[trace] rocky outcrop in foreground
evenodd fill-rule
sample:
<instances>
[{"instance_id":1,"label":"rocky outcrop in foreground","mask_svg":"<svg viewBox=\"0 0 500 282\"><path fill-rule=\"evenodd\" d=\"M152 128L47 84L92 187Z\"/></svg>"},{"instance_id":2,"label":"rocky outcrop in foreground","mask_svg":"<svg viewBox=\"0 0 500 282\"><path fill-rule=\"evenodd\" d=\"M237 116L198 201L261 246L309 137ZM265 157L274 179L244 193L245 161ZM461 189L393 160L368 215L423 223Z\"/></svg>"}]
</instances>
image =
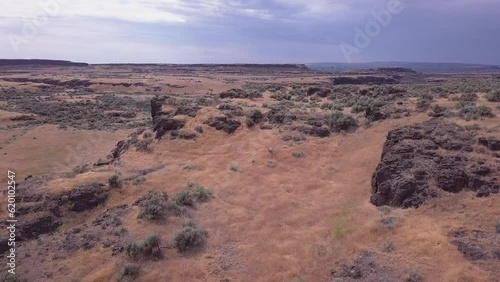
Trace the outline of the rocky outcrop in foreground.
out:
<instances>
[{"instance_id":1,"label":"rocky outcrop in foreground","mask_svg":"<svg viewBox=\"0 0 500 282\"><path fill-rule=\"evenodd\" d=\"M390 132L385 143L381 161L372 177L372 191L371 202L377 206L385 205L404 208L419 207L426 199L450 193L457 193L463 190L471 190L477 192L477 197L485 197L499 192L500 186L500 161L492 156L493 152L481 149L474 153L474 147L479 142L476 133L453 123L446 122L442 119L433 119L423 123L400 128ZM480 143L484 143L481 138Z\"/></svg>"}]
</instances>

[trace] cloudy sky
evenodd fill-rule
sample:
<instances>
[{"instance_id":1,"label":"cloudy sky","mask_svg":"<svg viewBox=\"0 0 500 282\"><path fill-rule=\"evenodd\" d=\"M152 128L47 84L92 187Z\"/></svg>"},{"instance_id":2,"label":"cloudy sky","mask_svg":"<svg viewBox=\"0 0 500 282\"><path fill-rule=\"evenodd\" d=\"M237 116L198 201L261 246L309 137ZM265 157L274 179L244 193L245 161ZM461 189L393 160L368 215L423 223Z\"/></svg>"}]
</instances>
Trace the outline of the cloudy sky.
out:
<instances>
[{"instance_id":1,"label":"cloudy sky","mask_svg":"<svg viewBox=\"0 0 500 282\"><path fill-rule=\"evenodd\" d=\"M452 62L500 64L500 0L252 0L11 0L1 0L0 5L0 58L35 58L62 59L95 63L115 62L150 63L282 63L400 61Z\"/></svg>"}]
</instances>

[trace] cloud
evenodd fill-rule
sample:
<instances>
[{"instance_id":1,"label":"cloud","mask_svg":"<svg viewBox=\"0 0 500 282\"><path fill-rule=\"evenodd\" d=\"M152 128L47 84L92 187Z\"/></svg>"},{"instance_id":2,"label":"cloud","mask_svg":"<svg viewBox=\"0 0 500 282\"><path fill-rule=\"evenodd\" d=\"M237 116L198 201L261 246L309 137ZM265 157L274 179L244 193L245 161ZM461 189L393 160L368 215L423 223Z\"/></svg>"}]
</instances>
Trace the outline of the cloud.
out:
<instances>
[{"instance_id":1,"label":"cloud","mask_svg":"<svg viewBox=\"0 0 500 282\"><path fill-rule=\"evenodd\" d=\"M370 12L385 9L390 0L51 0L0 1L0 52L3 57L59 58L95 62L284 62L335 61L344 59L339 54L338 44L353 41L356 27L362 28L373 19ZM394 16L392 20L362 53L359 60L374 60L378 59L395 60L437 60L441 57L451 61L487 61L490 56L494 62L500 63L498 52L500 41L494 35L500 33L500 2L496 0L444 0L440 1L420 0L400 0L408 4L402 13ZM27 24L31 24L35 15L40 21L47 13L46 23L38 26L33 34L19 46L19 53L15 53L9 42L10 35L24 36ZM49 5L55 1L62 3L57 7Z\"/></svg>"}]
</instances>

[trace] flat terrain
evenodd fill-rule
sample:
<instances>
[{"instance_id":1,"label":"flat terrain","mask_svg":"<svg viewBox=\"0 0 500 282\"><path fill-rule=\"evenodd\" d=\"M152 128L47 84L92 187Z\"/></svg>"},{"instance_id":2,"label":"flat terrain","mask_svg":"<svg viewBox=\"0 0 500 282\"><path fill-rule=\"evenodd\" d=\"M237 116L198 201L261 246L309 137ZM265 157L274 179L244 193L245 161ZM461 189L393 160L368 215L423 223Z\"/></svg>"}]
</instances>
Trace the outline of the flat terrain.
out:
<instances>
[{"instance_id":1,"label":"flat terrain","mask_svg":"<svg viewBox=\"0 0 500 282\"><path fill-rule=\"evenodd\" d=\"M300 65L238 66L93 65L86 67L0 66L0 182L7 183L6 170L16 171L19 228L16 273L30 281L406 281L500 281L500 200L499 196L500 154L494 142L500 142L500 103L494 100L500 93L500 78L494 74L431 75L387 69L332 74L312 71ZM390 131L420 124L431 127L437 124L456 124L466 138L460 148L446 149L452 138L435 150L434 159L467 155L463 164L467 173L481 166L480 185L473 185L472 176L468 175L468 184L447 191L440 188L439 178L430 177L428 191L438 191L436 195L424 191L417 204L406 206L394 199L376 207L373 194L377 188L372 176L379 171L383 152L393 152L386 141ZM173 238L188 220L207 232L206 243L185 251L179 249ZM151 189L171 204L158 220L149 220L141 216L144 206L140 200ZM130 256L129 244L152 234L159 235L158 252ZM209 190L214 196L190 204L182 203L174 208L177 193L190 190L189 186ZM410 178L419 180L417 170L393 171L391 181ZM7 218L5 201L0 204L0 218ZM422 157L422 150L414 150L412 158ZM407 189L400 182L394 183L395 190ZM119 189L110 180L114 175L119 180ZM417 195L412 189L402 200Z\"/></svg>"}]
</instances>

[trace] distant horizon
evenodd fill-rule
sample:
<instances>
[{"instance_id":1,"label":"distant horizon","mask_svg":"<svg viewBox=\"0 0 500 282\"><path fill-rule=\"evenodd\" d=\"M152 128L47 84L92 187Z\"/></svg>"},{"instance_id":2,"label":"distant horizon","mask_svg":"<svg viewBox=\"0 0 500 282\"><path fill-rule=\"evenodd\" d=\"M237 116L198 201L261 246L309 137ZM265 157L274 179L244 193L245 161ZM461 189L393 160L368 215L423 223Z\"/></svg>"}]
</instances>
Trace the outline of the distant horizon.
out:
<instances>
[{"instance_id":1,"label":"distant horizon","mask_svg":"<svg viewBox=\"0 0 500 282\"><path fill-rule=\"evenodd\" d=\"M410 64L446 64L469 65L492 66L500 67L500 64L491 64L479 63L461 62L439 61L398 61L396 60L380 61L346 62L325 61L311 62L296 62L298 63L291 62L275 63L271 62L265 63L243 62L216 62L206 63L202 62L184 63L160 62L101 62L97 63L91 62L73 60L69 59L37 58L24 59L22 58L0 58L0 61L5 60L34 61L38 60L45 61L61 61L75 63L83 63L91 65L106 65L110 64L123 65L131 64L136 65L147 65L151 64L156 65L302 65L325 64L339 64L348 65L371 64L384 64L382 63L393 64L401 63Z\"/></svg>"}]
</instances>

